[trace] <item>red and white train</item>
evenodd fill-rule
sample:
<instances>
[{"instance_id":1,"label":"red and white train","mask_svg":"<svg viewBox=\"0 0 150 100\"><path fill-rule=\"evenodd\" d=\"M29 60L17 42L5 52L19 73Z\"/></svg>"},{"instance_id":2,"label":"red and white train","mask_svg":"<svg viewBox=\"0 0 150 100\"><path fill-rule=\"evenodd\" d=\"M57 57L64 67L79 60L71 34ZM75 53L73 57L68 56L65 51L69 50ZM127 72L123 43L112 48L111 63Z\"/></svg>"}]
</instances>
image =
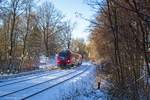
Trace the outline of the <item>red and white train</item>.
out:
<instances>
[{"instance_id":1,"label":"red and white train","mask_svg":"<svg viewBox=\"0 0 150 100\"><path fill-rule=\"evenodd\" d=\"M74 66L75 65L81 65L82 63L82 55L78 53L73 52L70 50L63 50L59 52L56 57L56 64L62 68L69 68Z\"/></svg>"}]
</instances>

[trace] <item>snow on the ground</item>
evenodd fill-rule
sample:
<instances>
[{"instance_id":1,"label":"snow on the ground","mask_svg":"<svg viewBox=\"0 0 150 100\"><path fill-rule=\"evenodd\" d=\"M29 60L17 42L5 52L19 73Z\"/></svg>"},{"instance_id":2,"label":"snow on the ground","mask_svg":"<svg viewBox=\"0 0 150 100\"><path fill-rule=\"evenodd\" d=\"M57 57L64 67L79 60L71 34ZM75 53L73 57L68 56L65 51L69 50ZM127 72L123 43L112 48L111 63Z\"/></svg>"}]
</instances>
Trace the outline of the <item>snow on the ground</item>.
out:
<instances>
[{"instance_id":1,"label":"snow on the ground","mask_svg":"<svg viewBox=\"0 0 150 100\"><path fill-rule=\"evenodd\" d=\"M44 100L71 100L69 99L78 100L106 100L106 96L105 92L99 90L95 90L94 87L96 79L96 67L91 64L88 62L84 62L81 66L81 67L83 71L84 67L89 67L89 70L77 77L72 78L72 79L67 81L67 82L61 84L47 91L43 92L42 93L35 96L33 97L35 98L28 98L32 100L37 100L41 98ZM52 77L46 77L48 78L44 78L44 79L48 79ZM26 85L24 83L25 87L27 84L26 83ZM43 80L40 80L37 82L41 81ZM30 84L31 86L31 83L29 83L28 85ZM80 68L79 66L77 69ZM73 70L72 68L70 71ZM22 87L22 85L19 86ZM17 89L17 87L14 88ZM52 60L54 61L53 58ZM36 80L38 80L37 78ZM13 87L12 89L14 89ZM6 90L5 88L4 90ZM105 82L104 83L105 85Z\"/></svg>"},{"instance_id":2,"label":"snow on the ground","mask_svg":"<svg viewBox=\"0 0 150 100\"><path fill-rule=\"evenodd\" d=\"M108 86L108 82L105 80L101 80L101 89L100 90L96 89L92 89L92 91L88 91L87 93L83 93L80 95L72 99L77 100L107 100L107 91L105 91L105 88L109 88L106 86ZM94 87L97 88L97 87L98 86ZM86 63L89 64L91 63ZM95 71L94 74L96 73Z\"/></svg>"},{"instance_id":3,"label":"snow on the ground","mask_svg":"<svg viewBox=\"0 0 150 100\"><path fill-rule=\"evenodd\" d=\"M97 98L99 100L105 100L106 96L105 96L104 92L96 90L95 92L94 88L96 77L96 70L95 66L94 66L89 63L83 63L82 67L83 66L87 66L90 67L89 70L77 77L75 77L70 80L68 80L68 81L57 86L33 97L34 98L28 98L31 100L35 100L39 98L42 98L44 100L97 100L94 98Z\"/></svg>"},{"instance_id":4,"label":"snow on the ground","mask_svg":"<svg viewBox=\"0 0 150 100\"><path fill-rule=\"evenodd\" d=\"M73 99L76 100L107 100L107 95L104 91L98 90L94 90L90 92L91 93L81 95Z\"/></svg>"},{"instance_id":5,"label":"snow on the ground","mask_svg":"<svg viewBox=\"0 0 150 100\"><path fill-rule=\"evenodd\" d=\"M53 69L57 68L56 64L55 57L51 57L50 59L46 58L41 58L39 68L42 69Z\"/></svg>"},{"instance_id":6,"label":"snow on the ground","mask_svg":"<svg viewBox=\"0 0 150 100\"><path fill-rule=\"evenodd\" d=\"M32 74L27 75L14 78L12 78L0 80L1 82L0 81L0 86L5 85L3 84L8 84L17 82L21 81L30 80L35 78L39 78L39 77L51 75L57 73L63 74L60 72L66 72L64 70L60 71L61 70L54 70L52 71L46 71L38 73Z\"/></svg>"},{"instance_id":7,"label":"snow on the ground","mask_svg":"<svg viewBox=\"0 0 150 100\"><path fill-rule=\"evenodd\" d=\"M42 57L44 58L41 58L40 63L39 67L38 65L39 69L31 71L18 73L16 74L5 74L1 75L0 73L0 80L5 79L7 79L19 77L32 74L36 74L47 70L48 68L48 70L51 69L56 69L57 67L55 62L55 58L53 57L49 58L51 59L46 58Z\"/></svg>"},{"instance_id":8,"label":"snow on the ground","mask_svg":"<svg viewBox=\"0 0 150 100\"><path fill-rule=\"evenodd\" d=\"M54 79L63 75L66 75L64 74L71 72L69 71L64 71L56 73L55 73L47 75L48 76L43 76L39 78L37 78L30 80L21 82L14 84L8 85L4 87L1 87L0 90L0 96L10 93L14 91L18 91L25 88L38 84L46 81L52 79ZM37 92L38 88L41 88L40 85L36 88L34 88L34 87L30 89L27 89L31 91L24 92L26 91L18 92L19 95L14 95L11 97L15 97L15 96L19 98L19 97L27 95L33 92L33 91ZM44 83L48 85L41 84L42 88L49 85L47 84L49 83Z\"/></svg>"},{"instance_id":9,"label":"snow on the ground","mask_svg":"<svg viewBox=\"0 0 150 100\"><path fill-rule=\"evenodd\" d=\"M46 70L40 69L41 70L36 70L25 72L20 73L16 74L8 74L0 75L0 82L2 80L14 78L28 75L35 74L43 72L47 71Z\"/></svg>"}]
</instances>

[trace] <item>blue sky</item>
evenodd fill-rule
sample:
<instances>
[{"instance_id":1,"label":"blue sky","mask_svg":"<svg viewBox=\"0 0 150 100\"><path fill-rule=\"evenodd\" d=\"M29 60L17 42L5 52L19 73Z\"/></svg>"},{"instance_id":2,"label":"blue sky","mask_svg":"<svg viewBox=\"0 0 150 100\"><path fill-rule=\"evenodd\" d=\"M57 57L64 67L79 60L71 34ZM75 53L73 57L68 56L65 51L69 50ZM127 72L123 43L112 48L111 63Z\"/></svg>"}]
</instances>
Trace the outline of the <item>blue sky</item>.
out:
<instances>
[{"instance_id":1,"label":"blue sky","mask_svg":"<svg viewBox=\"0 0 150 100\"><path fill-rule=\"evenodd\" d=\"M90 7L90 6L87 5L85 1L87 0L48 0L46 1L50 1L54 4L55 8L56 8L62 12L66 17L66 19L67 19L71 20L72 24L73 22L77 22L76 23L75 27L72 33L73 38L84 38L86 41L88 38L89 32L87 31L88 27L90 24L89 22L84 20L84 19L81 18L76 16L75 12L78 12L83 14L84 17L85 15L85 17L90 19L92 17L93 13L94 13ZM40 2L42 2L45 0L40 0Z\"/></svg>"}]
</instances>

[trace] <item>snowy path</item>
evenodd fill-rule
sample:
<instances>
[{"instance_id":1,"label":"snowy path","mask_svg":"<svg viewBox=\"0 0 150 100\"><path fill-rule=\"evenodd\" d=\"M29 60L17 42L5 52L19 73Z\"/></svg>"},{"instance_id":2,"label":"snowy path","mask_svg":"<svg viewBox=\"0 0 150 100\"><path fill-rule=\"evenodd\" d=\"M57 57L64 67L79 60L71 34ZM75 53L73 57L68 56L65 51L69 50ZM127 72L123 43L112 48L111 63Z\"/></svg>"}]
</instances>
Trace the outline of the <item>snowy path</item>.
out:
<instances>
[{"instance_id":1,"label":"snowy path","mask_svg":"<svg viewBox=\"0 0 150 100\"><path fill-rule=\"evenodd\" d=\"M25 99L29 98L44 91L53 87L70 79L79 75L83 73L88 69L87 67L83 65L84 66L79 67L75 69L67 70L54 73L45 73L38 76L34 76L34 75L30 77L19 78L15 80L0 83L0 99L5 100L19 100L24 98ZM10 84L13 83L15 84ZM8 86L3 86L6 85Z\"/></svg>"}]
</instances>

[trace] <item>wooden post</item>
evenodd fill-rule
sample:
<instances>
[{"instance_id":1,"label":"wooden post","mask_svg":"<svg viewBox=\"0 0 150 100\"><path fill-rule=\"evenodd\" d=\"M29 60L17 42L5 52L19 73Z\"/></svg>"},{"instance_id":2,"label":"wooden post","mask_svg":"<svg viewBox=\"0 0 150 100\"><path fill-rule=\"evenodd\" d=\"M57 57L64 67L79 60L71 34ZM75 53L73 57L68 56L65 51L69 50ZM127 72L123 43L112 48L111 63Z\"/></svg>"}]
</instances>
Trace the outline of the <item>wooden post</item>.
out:
<instances>
[{"instance_id":1,"label":"wooden post","mask_svg":"<svg viewBox=\"0 0 150 100\"><path fill-rule=\"evenodd\" d=\"M98 82L98 86L97 89L100 89L100 86L101 82Z\"/></svg>"}]
</instances>

